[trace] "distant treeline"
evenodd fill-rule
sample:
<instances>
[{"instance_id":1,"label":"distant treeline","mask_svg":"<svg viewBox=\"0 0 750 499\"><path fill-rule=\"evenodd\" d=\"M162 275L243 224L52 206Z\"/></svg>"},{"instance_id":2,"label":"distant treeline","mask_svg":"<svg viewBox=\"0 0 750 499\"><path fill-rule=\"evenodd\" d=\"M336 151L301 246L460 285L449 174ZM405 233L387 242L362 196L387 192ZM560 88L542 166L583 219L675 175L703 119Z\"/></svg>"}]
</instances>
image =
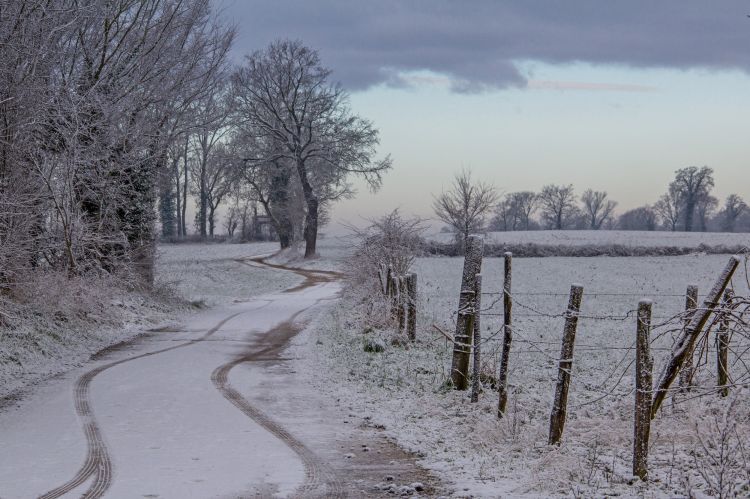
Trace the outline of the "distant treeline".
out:
<instances>
[{"instance_id":1,"label":"distant treeline","mask_svg":"<svg viewBox=\"0 0 750 499\"><path fill-rule=\"evenodd\" d=\"M557 245L533 243L491 243L484 244L484 256L491 257L502 257L504 253L509 252L518 257L588 257L601 256L624 257L665 256L676 256L699 253L712 254L740 254L748 251L748 247L741 245L711 245L701 244L697 246L633 246L618 244ZM425 241L423 248L426 254L432 256L462 256L462 247L453 243L444 243L433 241Z\"/></svg>"}]
</instances>

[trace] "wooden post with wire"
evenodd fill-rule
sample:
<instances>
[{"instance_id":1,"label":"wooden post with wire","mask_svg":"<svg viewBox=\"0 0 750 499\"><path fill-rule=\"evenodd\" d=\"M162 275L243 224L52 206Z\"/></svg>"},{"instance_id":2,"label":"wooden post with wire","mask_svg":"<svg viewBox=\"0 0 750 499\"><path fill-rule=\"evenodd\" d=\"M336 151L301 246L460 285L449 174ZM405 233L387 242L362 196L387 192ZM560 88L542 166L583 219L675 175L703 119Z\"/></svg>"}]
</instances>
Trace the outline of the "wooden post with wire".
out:
<instances>
[{"instance_id":1,"label":"wooden post with wire","mask_svg":"<svg viewBox=\"0 0 750 499\"><path fill-rule=\"evenodd\" d=\"M506 252L504 255L504 274L503 297L503 344L498 379L498 388L499 392L497 416L501 419L505 413L507 402L507 390L509 362L509 358L512 340L512 301L511 288L512 266L512 253Z\"/></svg>"},{"instance_id":2,"label":"wooden post with wire","mask_svg":"<svg viewBox=\"0 0 750 499\"><path fill-rule=\"evenodd\" d=\"M728 384L729 380L728 363L729 337L730 314L729 310L734 294L731 289L727 289L724 294L722 306L725 310L716 336L717 356L717 384L720 396L725 397L729 396L729 389Z\"/></svg>"},{"instance_id":3,"label":"wooden post with wire","mask_svg":"<svg viewBox=\"0 0 750 499\"><path fill-rule=\"evenodd\" d=\"M468 390L469 369L473 332L473 328L467 328L467 323L472 316L471 309L473 305L475 292L475 276L480 273L483 253L483 240L481 236L472 235L467 238L466 250L458 308L453 354L451 368L451 381L455 390Z\"/></svg>"},{"instance_id":4,"label":"wooden post with wire","mask_svg":"<svg viewBox=\"0 0 750 499\"><path fill-rule=\"evenodd\" d=\"M651 403L653 384L653 362L650 351L650 332L651 326L652 304L651 300L643 300L639 302L637 317L635 393L634 426L633 461L633 475L645 481L648 475L648 449L650 432L651 412Z\"/></svg>"},{"instance_id":5,"label":"wooden post with wire","mask_svg":"<svg viewBox=\"0 0 750 499\"><path fill-rule=\"evenodd\" d=\"M411 273L406 276L407 308L407 335L410 341L416 341L417 306L417 276L415 273Z\"/></svg>"},{"instance_id":6,"label":"wooden post with wire","mask_svg":"<svg viewBox=\"0 0 750 499\"><path fill-rule=\"evenodd\" d=\"M693 360L693 353L692 349L686 356L685 363L681 369L679 375L679 382L680 392L689 391L691 387L694 369ZM688 326L697 307L698 301L698 287L695 285L688 285L686 292L685 314L684 323L684 327Z\"/></svg>"},{"instance_id":7,"label":"wooden post with wire","mask_svg":"<svg viewBox=\"0 0 750 499\"><path fill-rule=\"evenodd\" d=\"M474 350L472 376L472 383L471 402L474 403L478 402L481 385L480 374L481 376L481 302L482 280L482 274L476 274L475 279L474 317L473 324L473 338Z\"/></svg>"},{"instance_id":8,"label":"wooden post with wire","mask_svg":"<svg viewBox=\"0 0 750 499\"><path fill-rule=\"evenodd\" d=\"M406 330L406 312L405 308L408 302L407 281L407 276L398 276L398 285L399 293L397 301L397 314L399 333Z\"/></svg>"},{"instance_id":9,"label":"wooden post with wire","mask_svg":"<svg viewBox=\"0 0 750 499\"><path fill-rule=\"evenodd\" d=\"M393 320L400 321L399 311L401 300L401 281L400 276L392 275L391 278L391 288L392 292L391 297L391 316Z\"/></svg>"},{"instance_id":10,"label":"wooden post with wire","mask_svg":"<svg viewBox=\"0 0 750 499\"><path fill-rule=\"evenodd\" d=\"M581 285L573 284L570 291L569 302L566 315L558 372L558 378L550 421L548 445L559 445L563 433L567 411L567 402L573 361L574 345L583 290Z\"/></svg>"}]
</instances>

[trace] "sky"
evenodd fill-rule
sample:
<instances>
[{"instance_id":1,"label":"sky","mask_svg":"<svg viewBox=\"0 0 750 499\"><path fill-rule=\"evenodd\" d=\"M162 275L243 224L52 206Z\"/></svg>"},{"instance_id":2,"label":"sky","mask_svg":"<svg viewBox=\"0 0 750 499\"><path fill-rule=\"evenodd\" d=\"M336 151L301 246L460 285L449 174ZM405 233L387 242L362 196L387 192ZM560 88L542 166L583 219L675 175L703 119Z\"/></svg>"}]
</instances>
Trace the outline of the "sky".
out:
<instances>
[{"instance_id":1,"label":"sky","mask_svg":"<svg viewBox=\"0 0 750 499\"><path fill-rule=\"evenodd\" d=\"M298 39L318 50L323 62L349 92L352 111L374 122L381 132L380 155L391 154L394 166L375 195L359 182L358 197L337 204L332 219L356 224L399 207L404 213L432 217L432 196L449 187L452 177L462 169L470 169L474 177L491 183L501 192L538 189L547 184L573 184L579 194L588 188L607 191L619 204L619 212L657 200L678 168L707 165L715 169L715 195L721 198L735 192L750 200L750 4L742 1L548 1L338 0L214 0L215 7L237 27L238 34L232 56L235 61L279 38Z\"/></svg>"}]
</instances>

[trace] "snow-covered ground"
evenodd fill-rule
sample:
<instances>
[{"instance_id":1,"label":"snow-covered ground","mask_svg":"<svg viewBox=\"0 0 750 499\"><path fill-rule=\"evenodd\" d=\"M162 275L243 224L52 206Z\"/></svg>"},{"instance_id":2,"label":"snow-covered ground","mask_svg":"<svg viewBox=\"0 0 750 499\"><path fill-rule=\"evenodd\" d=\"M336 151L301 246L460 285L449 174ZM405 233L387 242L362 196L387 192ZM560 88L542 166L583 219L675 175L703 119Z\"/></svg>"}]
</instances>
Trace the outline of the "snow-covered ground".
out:
<instances>
[{"instance_id":1,"label":"snow-covered ground","mask_svg":"<svg viewBox=\"0 0 750 499\"><path fill-rule=\"evenodd\" d=\"M193 244L161 245L157 256L156 277L157 294L149 294L125 290L115 282L104 280L78 280L56 275L39 276L38 282L28 283L29 296L16 309L18 316L11 317L11 326L2 328L0 335L0 399L24 387L54 375L79 366L97 351L172 321L180 314L194 312L196 307L225 304L284 289L301 281L300 276L265 268L252 267L248 257L274 253L278 248L278 243L254 243L250 244Z\"/></svg>"},{"instance_id":2,"label":"snow-covered ground","mask_svg":"<svg viewBox=\"0 0 750 499\"><path fill-rule=\"evenodd\" d=\"M713 233L691 232L643 231L615 231L567 230L563 231L553 230L537 231L488 232L484 242L491 244L527 244L577 246L592 245L600 246L611 245L618 245L630 247L648 247L697 248L702 245L731 247L738 246L750 246L750 234L744 233ZM452 241L453 235L448 233L435 233L428 237L433 240L446 243Z\"/></svg>"},{"instance_id":3,"label":"snow-covered ground","mask_svg":"<svg viewBox=\"0 0 750 499\"><path fill-rule=\"evenodd\" d=\"M309 380L326 377L312 360L309 334L297 334L312 316L337 297L340 286L334 274L272 268L247 257L268 247L247 245L244 252L233 246L162 247L162 269L181 278L173 282L185 296L218 305L207 310L182 314L148 333L101 353L82 366L46 382L0 410L0 494L3 498L32 497L50 491L45 497L123 497L355 497L388 494L388 490L438 495L439 484L415 464L415 458L394 446L361 415L352 413L346 400L329 398L314 390ZM204 271L227 284L213 289ZM284 350L293 337L294 347ZM260 296L251 295L272 288Z\"/></svg>"},{"instance_id":4,"label":"snow-covered ground","mask_svg":"<svg viewBox=\"0 0 750 499\"><path fill-rule=\"evenodd\" d=\"M701 473L717 471L699 442L717 443L716 421L735 399L733 421L739 423L731 442L746 442L750 436L750 416L747 401L749 389L732 389L733 396L720 402L714 394L704 398L678 397L667 403L652 427L651 484L632 482L633 344L636 326L633 311L641 298L654 299L654 324L666 321L683 310L686 285L696 283L704 296L729 258L721 255L691 255L679 257L621 258L516 258L514 264L513 282L515 335L510 363L510 397L507 416L499 421L496 416L497 393L488 388L478 404L470 404L467 394L444 388L450 366L452 346L430 326L435 323L452 333L462 268L461 258L421 258L414 267L419 279L419 342L410 348L390 345L388 331L366 332L351 311L357 308L356 297L345 298L331 314L321 317L317 325L317 357L338 383L321 386L348 400L353 411L369 416L402 446L421 454L426 465L454 484L456 493L483 497L550 496L603 497L608 495L658 497L700 496L709 490ZM560 315L565 309L571 283L584 285L583 307L577 335L567 424L561 448L546 446L563 322ZM484 374L496 375L502 307L498 295L483 295L483 323ZM502 281L502 259L488 258L483 265L483 292L499 293ZM657 376L675 332L665 326L654 329L654 353ZM712 390L715 352L704 354L707 364L696 377L700 387L692 395ZM746 484L740 495L748 494L747 461L735 450L731 479ZM383 353L366 353L363 348L364 340L381 335L387 345ZM746 269L741 267L733 283L738 293L748 295ZM742 352L750 345L746 339L736 337L735 352Z\"/></svg>"}]
</instances>

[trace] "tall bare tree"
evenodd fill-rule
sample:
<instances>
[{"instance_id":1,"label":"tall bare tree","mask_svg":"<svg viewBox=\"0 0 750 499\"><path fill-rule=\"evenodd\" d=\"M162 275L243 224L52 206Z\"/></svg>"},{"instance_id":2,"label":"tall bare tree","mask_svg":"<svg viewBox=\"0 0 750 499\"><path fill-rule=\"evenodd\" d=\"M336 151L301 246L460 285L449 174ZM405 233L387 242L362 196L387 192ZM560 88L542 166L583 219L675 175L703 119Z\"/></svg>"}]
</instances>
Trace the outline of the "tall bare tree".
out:
<instances>
[{"instance_id":1,"label":"tall bare tree","mask_svg":"<svg viewBox=\"0 0 750 499\"><path fill-rule=\"evenodd\" d=\"M724 207L720 214L722 231L733 232L736 230L736 223L740 216L747 211L747 205L739 195L735 194L730 194L725 201Z\"/></svg>"},{"instance_id":2,"label":"tall bare tree","mask_svg":"<svg viewBox=\"0 0 750 499\"><path fill-rule=\"evenodd\" d=\"M658 221L658 216L654 209L649 206L643 206L624 212L618 219L617 225L618 229L623 230L653 231L657 229Z\"/></svg>"},{"instance_id":3,"label":"tall bare tree","mask_svg":"<svg viewBox=\"0 0 750 499\"><path fill-rule=\"evenodd\" d=\"M528 191L508 193L497 205L493 222L493 226L505 231L514 230L530 230L531 218L537 207L538 198L535 192Z\"/></svg>"},{"instance_id":4,"label":"tall bare tree","mask_svg":"<svg viewBox=\"0 0 750 499\"><path fill-rule=\"evenodd\" d=\"M469 170L465 170L455 176L449 189L434 197L433 208L438 218L453 228L456 232L457 242L461 248L465 248L469 235L483 231L486 217L494 206L498 199L498 194L493 186L484 182L472 180L472 175Z\"/></svg>"},{"instance_id":5,"label":"tall bare tree","mask_svg":"<svg viewBox=\"0 0 750 499\"><path fill-rule=\"evenodd\" d=\"M606 191L595 191L588 189L581 196L589 228L593 230L599 230L605 222L611 218L617 205L615 201L608 199L608 195Z\"/></svg>"},{"instance_id":6,"label":"tall bare tree","mask_svg":"<svg viewBox=\"0 0 750 499\"><path fill-rule=\"evenodd\" d=\"M698 224L697 227L699 231L704 232L709 231L709 222L712 216L719 205L719 202L717 198L709 194L699 197L699 199L696 208L696 212Z\"/></svg>"},{"instance_id":7,"label":"tall bare tree","mask_svg":"<svg viewBox=\"0 0 750 499\"><path fill-rule=\"evenodd\" d=\"M279 40L247 57L245 64L234 73L232 80L235 105L245 133L264 139L280 146L278 150L266 148L259 151L260 155L245 158L248 164L256 164L264 167L280 159L288 161L293 168L300 183L306 206L304 237L306 242L305 257L315 256L323 185L331 198L331 191L347 185L346 178L352 174L363 177L373 190L380 186L382 174L391 167L390 157L374 160L375 150L379 142L379 133L372 123L355 115L350 111L347 94L340 85L330 82L331 71L322 65L318 53L297 41Z\"/></svg>"},{"instance_id":8,"label":"tall bare tree","mask_svg":"<svg viewBox=\"0 0 750 499\"><path fill-rule=\"evenodd\" d=\"M672 231L676 231L679 223L683 216L684 208L684 203L680 194L674 187L670 187L666 193L654 204L654 210L658 213L662 220L664 225Z\"/></svg>"},{"instance_id":9,"label":"tall bare tree","mask_svg":"<svg viewBox=\"0 0 750 499\"><path fill-rule=\"evenodd\" d=\"M559 230L570 228L575 222L579 214L579 211L575 203L575 197L573 185L551 185L544 186L539 195L539 203L543 219L548 228Z\"/></svg>"},{"instance_id":10,"label":"tall bare tree","mask_svg":"<svg viewBox=\"0 0 750 499\"><path fill-rule=\"evenodd\" d=\"M714 185L713 173L713 169L706 166L699 168L695 166L691 166L686 168L680 169L675 172L675 178L670 185L670 191L673 190L677 197L681 199L684 204L684 230L690 232L694 230L694 221L696 210L701 200L709 195Z\"/></svg>"}]
</instances>

